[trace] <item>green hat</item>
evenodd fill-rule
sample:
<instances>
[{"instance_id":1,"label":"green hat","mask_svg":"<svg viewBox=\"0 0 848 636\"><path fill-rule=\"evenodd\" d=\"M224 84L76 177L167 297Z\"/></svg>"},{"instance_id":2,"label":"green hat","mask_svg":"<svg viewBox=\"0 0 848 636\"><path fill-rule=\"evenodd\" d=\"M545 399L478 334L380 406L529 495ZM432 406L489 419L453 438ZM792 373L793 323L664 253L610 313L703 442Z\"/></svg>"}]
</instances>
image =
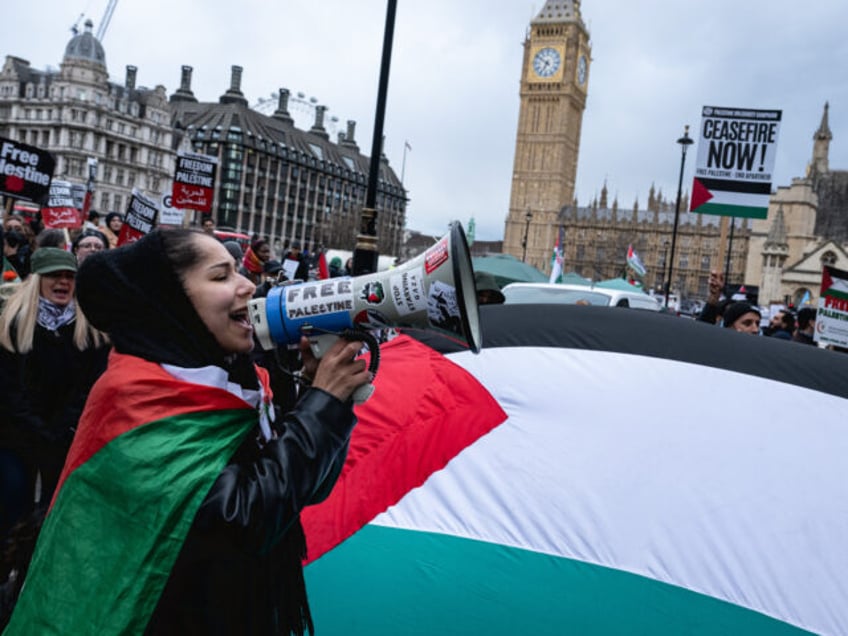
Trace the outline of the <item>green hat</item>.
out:
<instances>
[{"instance_id":1,"label":"green hat","mask_svg":"<svg viewBox=\"0 0 848 636\"><path fill-rule=\"evenodd\" d=\"M71 253L60 248L48 247L41 247L34 251L31 258L31 272L39 274L45 274L60 271L77 271L77 261L75 256Z\"/></svg>"}]
</instances>

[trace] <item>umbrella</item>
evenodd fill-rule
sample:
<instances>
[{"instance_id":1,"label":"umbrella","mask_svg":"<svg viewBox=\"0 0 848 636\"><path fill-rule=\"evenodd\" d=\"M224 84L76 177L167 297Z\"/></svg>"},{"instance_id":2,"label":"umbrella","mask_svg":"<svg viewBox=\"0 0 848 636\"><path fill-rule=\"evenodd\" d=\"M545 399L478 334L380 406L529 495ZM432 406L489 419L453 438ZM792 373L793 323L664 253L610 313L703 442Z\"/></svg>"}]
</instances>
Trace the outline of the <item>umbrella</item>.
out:
<instances>
[{"instance_id":1,"label":"umbrella","mask_svg":"<svg viewBox=\"0 0 848 636\"><path fill-rule=\"evenodd\" d=\"M602 281L595 284L596 287L628 291L640 291L644 293L643 289L638 286L630 284L627 280L620 278L614 278Z\"/></svg>"},{"instance_id":2,"label":"umbrella","mask_svg":"<svg viewBox=\"0 0 848 636\"><path fill-rule=\"evenodd\" d=\"M560 283L565 284L580 285L591 286L592 284L591 280L583 277L575 272L570 272L563 275Z\"/></svg>"},{"instance_id":3,"label":"umbrella","mask_svg":"<svg viewBox=\"0 0 848 636\"><path fill-rule=\"evenodd\" d=\"M496 254L472 258L472 264L475 271L487 272L493 275L499 288L513 282L548 282L548 277L538 269L507 254Z\"/></svg>"}]
</instances>

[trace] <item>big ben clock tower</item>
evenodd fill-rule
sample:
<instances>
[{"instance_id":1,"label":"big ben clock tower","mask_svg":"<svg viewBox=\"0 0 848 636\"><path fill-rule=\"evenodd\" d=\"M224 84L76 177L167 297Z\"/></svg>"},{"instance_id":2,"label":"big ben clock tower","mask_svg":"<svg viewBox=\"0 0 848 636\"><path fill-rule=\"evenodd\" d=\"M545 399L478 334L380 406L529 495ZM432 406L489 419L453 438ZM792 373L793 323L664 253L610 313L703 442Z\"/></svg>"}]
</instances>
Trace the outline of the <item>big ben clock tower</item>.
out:
<instances>
[{"instance_id":1,"label":"big ben clock tower","mask_svg":"<svg viewBox=\"0 0 848 636\"><path fill-rule=\"evenodd\" d=\"M520 105L509 212L504 233L504 251L520 258L526 257L527 261L546 271L556 236L557 218L561 207L573 201L583 111L585 107L591 52L588 32L581 17L579 0L547 0L539 14L531 21L529 33L525 41L520 90Z\"/></svg>"}]
</instances>

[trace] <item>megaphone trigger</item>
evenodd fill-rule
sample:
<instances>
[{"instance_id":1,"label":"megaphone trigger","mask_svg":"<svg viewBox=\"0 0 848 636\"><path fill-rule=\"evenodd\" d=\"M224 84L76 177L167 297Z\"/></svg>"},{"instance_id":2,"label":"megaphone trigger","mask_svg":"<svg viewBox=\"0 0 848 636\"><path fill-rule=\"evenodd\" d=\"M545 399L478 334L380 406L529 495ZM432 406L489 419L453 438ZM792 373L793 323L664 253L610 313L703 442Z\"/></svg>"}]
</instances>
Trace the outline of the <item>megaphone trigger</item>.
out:
<instances>
[{"instance_id":1,"label":"megaphone trigger","mask_svg":"<svg viewBox=\"0 0 848 636\"><path fill-rule=\"evenodd\" d=\"M369 332L359 329L347 329L338 334L328 333L318 333L311 329L303 331L309 342L311 351L315 358L320 360L340 337L352 341L361 341L369 351L370 357L368 368L373 380L378 370L380 357L379 344L376 338ZM366 401L374 392L374 386L371 382L357 388L352 395L352 399L355 404L360 404Z\"/></svg>"}]
</instances>

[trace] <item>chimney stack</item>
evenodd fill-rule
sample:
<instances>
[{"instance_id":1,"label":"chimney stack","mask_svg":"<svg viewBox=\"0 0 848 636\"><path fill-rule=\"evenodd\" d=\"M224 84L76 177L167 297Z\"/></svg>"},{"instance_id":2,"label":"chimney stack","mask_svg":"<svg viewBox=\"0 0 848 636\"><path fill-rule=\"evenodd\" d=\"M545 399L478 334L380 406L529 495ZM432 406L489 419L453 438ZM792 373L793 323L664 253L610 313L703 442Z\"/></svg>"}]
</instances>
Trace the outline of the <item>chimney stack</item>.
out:
<instances>
[{"instance_id":1,"label":"chimney stack","mask_svg":"<svg viewBox=\"0 0 848 636\"><path fill-rule=\"evenodd\" d=\"M184 64L181 69L181 75L180 88L171 95L170 100L172 102L198 102L191 89L191 82L193 67Z\"/></svg>"},{"instance_id":2,"label":"chimney stack","mask_svg":"<svg viewBox=\"0 0 848 636\"><path fill-rule=\"evenodd\" d=\"M130 90L134 90L136 86L137 67L132 65L126 65L126 77L125 84L126 88Z\"/></svg>"},{"instance_id":3,"label":"chimney stack","mask_svg":"<svg viewBox=\"0 0 848 636\"><path fill-rule=\"evenodd\" d=\"M279 91L277 110L272 114L273 118L292 124L293 124L293 119L287 110L290 93L288 89L280 88Z\"/></svg>"},{"instance_id":4,"label":"chimney stack","mask_svg":"<svg viewBox=\"0 0 848 636\"><path fill-rule=\"evenodd\" d=\"M243 67L234 64L231 68L231 78L230 87L218 101L223 104L233 103L240 104L244 106L248 106L248 103L240 89Z\"/></svg>"}]
</instances>

